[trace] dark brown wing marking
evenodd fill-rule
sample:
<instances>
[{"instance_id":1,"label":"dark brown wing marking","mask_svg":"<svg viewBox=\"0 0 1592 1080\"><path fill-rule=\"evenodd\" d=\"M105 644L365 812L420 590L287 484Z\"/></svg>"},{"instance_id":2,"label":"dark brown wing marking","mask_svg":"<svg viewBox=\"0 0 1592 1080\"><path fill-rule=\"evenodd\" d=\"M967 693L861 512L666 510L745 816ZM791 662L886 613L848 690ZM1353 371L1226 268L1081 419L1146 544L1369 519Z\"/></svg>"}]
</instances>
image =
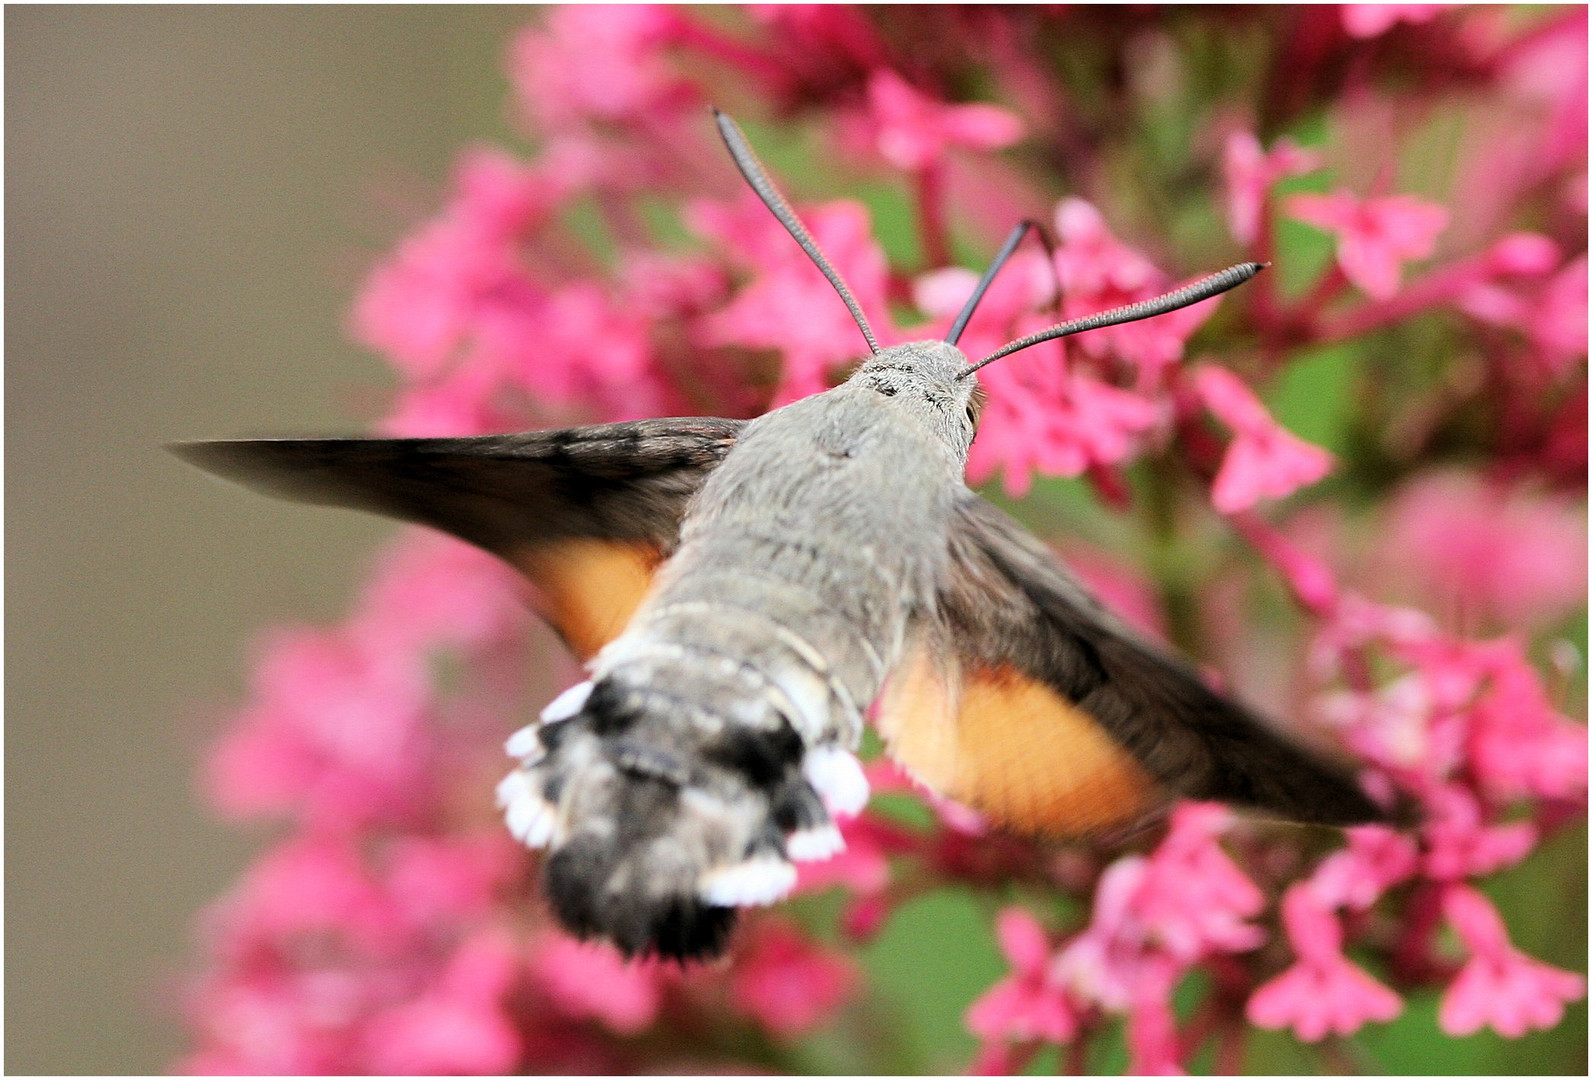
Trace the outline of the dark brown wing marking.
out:
<instances>
[{"instance_id":1,"label":"dark brown wing marking","mask_svg":"<svg viewBox=\"0 0 1592 1080\"><path fill-rule=\"evenodd\" d=\"M687 502L740 436L743 421L713 418L655 420L472 438L398 439L270 439L188 443L171 447L176 454L209 471L271 495L297 501L356 508L441 529L493 552L520 569L532 584L534 604L583 660L620 633L650 587L653 571L674 549Z\"/></svg>"}]
</instances>

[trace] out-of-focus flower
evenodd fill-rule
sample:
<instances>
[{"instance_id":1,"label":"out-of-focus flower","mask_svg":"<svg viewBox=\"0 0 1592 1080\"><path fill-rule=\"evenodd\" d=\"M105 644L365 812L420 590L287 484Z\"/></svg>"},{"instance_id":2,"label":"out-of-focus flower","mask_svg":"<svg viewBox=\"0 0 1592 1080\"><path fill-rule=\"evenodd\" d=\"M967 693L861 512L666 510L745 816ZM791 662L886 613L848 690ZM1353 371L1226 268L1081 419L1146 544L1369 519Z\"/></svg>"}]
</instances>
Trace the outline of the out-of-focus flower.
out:
<instances>
[{"instance_id":1,"label":"out-of-focus flower","mask_svg":"<svg viewBox=\"0 0 1592 1080\"><path fill-rule=\"evenodd\" d=\"M428 756L430 737L421 720L429 698L425 673L410 655L391 651L350 632L303 630L277 632L267 639L253 683L254 700L211 758L206 785L217 807L242 818L295 812L311 820L352 826L372 818L399 819L415 810L429 785Z\"/></svg>"},{"instance_id":2,"label":"out-of-focus flower","mask_svg":"<svg viewBox=\"0 0 1592 1080\"><path fill-rule=\"evenodd\" d=\"M1163 291L1169 283L1167 277L1142 255L1115 239L1099 210L1083 199L1066 198L1058 205L1055 215L1058 244L1055 261L1062 291L1064 316L1070 319L1147 298ZM1099 359L1114 358L1137 369L1139 389L1158 387L1166 370L1182 358L1186 341L1215 310L1220 298L1213 298L1155 318L1112 327L1077 337L1072 343L1086 355Z\"/></svg>"},{"instance_id":3,"label":"out-of-focus flower","mask_svg":"<svg viewBox=\"0 0 1592 1080\"><path fill-rule=\"evenodd\" d=\"M675 30L676 14L661 5L606 5L598 9L575 5L550 8L544 27L524 30L514 42L509 69L523 105L538 123L556 131L582 122L643 123L653 120L658 111L674 109L697 100L694 85L675 70L663 53Z\"/></svg>"},{"instance_id":4,"label":"out-of-focus flower","mask_svg":"<svg viewBox=\"0 0 1592 1080\"><path fill-rule=\"evenodd\" d=\"M984 104L952 105L939 102L915 89L895 72L881 68L868 81L868 119L874 131L874 141L879 153L892 164L906 170L920 170L938 162L948 149L993 150L1013 144L1021 138L1024 128L1019 118L1007 110Z\"/></svg>"},{"instance_id":5,"label":"out-of-focus flower","mask_svg":"<svg viewBox=\"0 0 1592 1080\"><path fill-rule=\"evenodd\" d=\"M1322 159L1320 153L1300 147L1288 137L1276 139L1270 151L1263 150L1257 138L1249 131L1238 131L1228 136L1223 153L1223 170L1226 187L1229 226L1235 239L1246 245L1253 244L1258 238L1263 207L1278 180L1311 172L1321 167Z\"/></svg>"},{"instance_id":6,"label":"out-of-focus flower","mask_svg":"<svg viewBox=\"0 0 1592 1080\"><path fill-rule=\"evenodd\" d=\"M1343 907L1358 911L1370 908L1387 889L1410 878L1418 868L1418 850L1413 839L1385 826L1370 825L1347 829L1348 847L1331 854L1318 865L1309 880L1309 886L1320 903L1326 908Z\"/></svg>"},{"instance_id":7,"label":"out-of-focus flower","mask_svg":"<svg viewBox=\"0 0 1592 1080\"><path fill-rule=\"evenodd\" d=\"M773 404L783 404L828 388L831 371L866 352L865 342L847 310L818 269L760 205L746 201L745 212L734 213L702 203L694 204L687 215L694 228L739 260L755 253L763 258L752 268L754 277L724 308L706 317L699 326L703 344L779 350L783 356L782 373ZM842 201L816 208L805 214L805 223L815 240L848 283L883 344L893 338L885 297L886 268L883 253L871 237L868 214L860 204Z\"/></svg>"},{"instance_id":8,"label":"out-of-focus flower","mask_svg":"<svg viewBox=\"0 0 1592 1080\"><path fill-rule=\"evenodd\" d=\"M1530 1031L1554 1027L1562 1017L1564 1005L1585 995L1585 979L1529 957L1512 947L1502 921L1493 905L1477 891L1463 886L1449 886L1444 895L1444 913L1472 956L1444 993L1438 1020L1444 1032L1454 1036L1470 1035L1486 1025L1504 1037L1517 1038Z\"/></svg>"},{"instance_id":9,"label":"out-of-focus flower","mask_svg":"<svg viewBox=\"0 0 1592 1080\"><path fill-rule=\"evenodd\" d=\"M1390 196L1361 199L1344 189L1326 195L1303 193L1291 196L1286 204L1290 216L1338 236L1338 263L1346 277L1373 299L1388 300L1399 291L1402 264L1430 256L1438 236L1448 224L1449 212L1442 206L1410 196Z\"/></svg>"},{"instance_id":10,"label":"out-of-focus flower","mask_svg":"<svg viewBox=\"0 0 1592 1080\"><path fill-rule=\"evenodd\" d=\"M1021 908L1007 908L996 919L996 934L1001 949L1013 973L993 986L968 1009L965 1020L968 1030L983 1041L997 1040L1067 1042L1077 1030L1076 1014L1063 989L1052 981L1049 972L1050 951L1043 928L1033 916Z\"/></svg>"},{"instance_id":11,"label":"out-of-focus flower","mask_svg":"<svg viewBox=\"0 0 1592 1080\"><path fill-rule=\"evenodd\" d=\"M1492 825L1484 819L1481 805L1470 793L1457 786L1445 786L1430 793L1427 798L1429 816L1423 829L1427 849L1422 863L1427 876L1442 882L1483 876L1518 863L1537 842L1537 830L1528 822Z\"/></svg>"},{"instance_id":12,"label":"out-of-focus flower","mask_svg":"<svg viewBox=\"0 0 1592 1080\"><path fill-rule=\"evenodd\" d=\"M651 1025L661 1005L664 970L659 961L628 963L610 944L580 942L561 934L549 935L535 952L533 967L539 981L548 992L552 1006L567 1017L595 1019L619 1034L634 1034Z\"/></svg>"},{"instance_id":13,"label":"out-of-focus flower","mask_svg":"<svg viewBox=\"0 0 1592 1080\"><path fill-rule=\"evenodd\" d=\"M1250 390L1230 372L1209 365L1201 367L1195 375L1195 386L1206 406L1235 432L1212 487L1212 502L1220 512L1233 514L1250 508L1263 499L1282 498L1323 478L1332 469L1332 455L1292 434L1275 422Z\"/></svg>"},{"instance_id":14,"label":"out-of-focus flower","mask_svg":"<svg viewBox=\"0 0 1592 1080\"><path fill-rule=\"evenodd\" d=\"M535 302L538 291L519 265L516 245L556 210L567 190L535 166L523 166L499 150L481 149L469 153L456 168L452 197L439 219L403 243L395 254L372 273L356 304L351 321L355 338L390 357L404 375L423 380L439 376L471 336L483 311Z\"/></svg>"},{"instance_id":15,"label":"out-of-focus flower","mask_svg":"<svg viewBox=\"0 0 1592 1080\"><path fill-rule=\"evenodd\" d=\"M1129 1053L1129 1072L1144 1075L1181 1075L1185 1071L1181 1065L1182 1052L1176 1028L1176 1018L1171 1006L1171 995L1176 979L1176 967L1164 962L1149 969L1135 987L1128 1015L1127 1038Z\"/></svg>"},{"instance_id":16,"label":"out-of-focus flower","mask_svg":"<svg viewBox=\"0 0 1592 1080\"><path fill-rule=\"evenodd\" d=\"M1572 371L1576 360L1586 355L1588 327L1588 264L1585 255L1571 261L1550 277L1525 286L1506 285L1493 280L1478 281L1458 296L1458 307L1479 320L1519 331L1533 347L1530 355L1543 371L1560 378Z\"/></svg>"},{"instance_id":17,"label":"out-of-focus flower","mask_svg":"<svg viewBox=\"0 0 1592 1080\"><path fill-rule=\"evenodd\" d=\"M1586 590L1586 515L1564 496L1500 484L1459 472L1440 472L1420 476L1402 490L1391 507L1382 559L1395 578L1412 584L1433 609L1525 630L1552 626L1567 615Z\"/></svg>"},{"instance_id":18,"label":"out-of-focus flower","mask_svg":"<svg viewBox=\"0 0 1592 1080\"><path fill-rule=\"evenodd\" d=\"M855 986L858 976L854 965L844 957L817 946L789 925L773 921L762 924L751 940L745 941L730 980L731 1007L752 1016L770 1032L786 1039L805 1034L828 1020Z\"/></svg>"},{"instance_id":19,"label":"out-of-focus flower","mask_svg":"<svg viewBox=\"0 0 1592 1080\"><path fill-rule=\"evenodd\" d=\"M512 942L500 933L480 935L460 947L439 976L434 988L374 1017L365 1032L364 1067L371 1072L384 1074L465 1075L504 1073L513 1070L522 1057L520 1032L505 1006L505 995L514 983L521 960Z\"/></svg>"},{"instance_id":20,"label":"out-of-focus flower","mask_svg":"<svg viewBox=\"0 0 1592 1080\"><path fill-rule=\"evenodd\" d=\"M1342 928L1307 885L1292 886L1282 900L1283 923L1298 960L1294 966L1257 989L1248 1002L1245 1015L1257 1026L1275 1029L1290 1026L1299 1038L1314 1043L1329 1034L1351 1035L1368 1021L1388 1022L1400 1013L1403 1005L1398 995L1346 959L1342 953Z\"/></svg>"},{"instance_id":21,"label":"out-of-focus flower","mask_svg":"<svg viewBox=\"0 0 1592 1080\"><path fill-rule=\"evenodd\" d=\"M1452 4L1343 4L1339 8L1344 29L1352 37L1366 39L1378 37L1399 23L1418 25L1426 23L1442 12L1456 6Z\"/></svg>"}]
</instances>

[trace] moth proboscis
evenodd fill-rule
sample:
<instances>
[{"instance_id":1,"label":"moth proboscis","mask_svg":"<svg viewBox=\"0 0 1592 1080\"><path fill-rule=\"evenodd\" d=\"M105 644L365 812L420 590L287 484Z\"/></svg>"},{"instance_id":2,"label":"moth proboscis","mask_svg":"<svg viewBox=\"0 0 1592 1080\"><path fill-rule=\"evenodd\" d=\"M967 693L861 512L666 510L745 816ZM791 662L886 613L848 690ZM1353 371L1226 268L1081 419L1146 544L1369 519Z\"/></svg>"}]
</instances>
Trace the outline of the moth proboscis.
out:
<instances>
[{"instance_id":1,"label":"moth proboscis","mask_svg":"<svg viewBox=\"0 0 1592 1080\"><path fill-rule=\"evenodd\" d=\"M538 609L590 671L506 744L517 765L497 790L509 827L524 844L547 849L545 887L557 918L575 935L608 939L626 953L693 959L723 950L738 906L775 902L795 884L794 861L828 858L845 845L835 819L860 812L869 792L856 753L870 703L889 752L930 790L972 806L997 826L1030 834L1075 835L1130 827L1177 796L1221 800L1294 821L1344 825L1385 818L1350 772L1208 687L1189 667L1144 641L1090 598L1044 545L963 482L977 420L976 369L1038 341L1155 315L1218 294L1263 268L1246 262L1154 299L1064 323L1021 339L974 364L955 345L982 294L1029 226L1015 229L945 339L879 347L860 306L762 169L736 124L715 110L719 130L744 177L837 289L871 350L846 383L748 421L714 418L663 419L469 438L244 440L186 443L172 449L203 468L276 496L366 510L445 531L499 555L529 579Z\"/></svg>"}]
</instances>

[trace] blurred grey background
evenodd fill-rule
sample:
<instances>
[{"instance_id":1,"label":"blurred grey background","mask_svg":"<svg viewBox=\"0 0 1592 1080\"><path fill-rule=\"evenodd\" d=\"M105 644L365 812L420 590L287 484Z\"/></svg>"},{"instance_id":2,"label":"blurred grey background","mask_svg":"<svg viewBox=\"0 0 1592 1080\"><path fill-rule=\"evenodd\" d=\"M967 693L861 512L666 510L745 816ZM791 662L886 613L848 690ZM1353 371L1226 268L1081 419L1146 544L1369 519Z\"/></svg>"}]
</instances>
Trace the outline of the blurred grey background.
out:
<instances>
[{"instance_id":1,"label":"blurred grey background","mask_svg":"<svg viewBox=\"0 0 1592 1080\"><path fill-rule=\"evenodd\" d=\"M195 796L195 763L226 707L241 696L251 635L274 620L335 618L384 526L356 515L318 513L269 503L211 481L160 451L161 443L189 437L354 430L384 379L381 362L345 343L341 325L362 268L433 202L462 143L507 134L502 52L526 9L449 7L142 8L10 7L5 11L6 109L6 1071L16 1073L141 1073L167 1069L181 1045L172 989L189 957L196 912L232 879L262 838L215 823Z\"/></svg>"}]
</instances>

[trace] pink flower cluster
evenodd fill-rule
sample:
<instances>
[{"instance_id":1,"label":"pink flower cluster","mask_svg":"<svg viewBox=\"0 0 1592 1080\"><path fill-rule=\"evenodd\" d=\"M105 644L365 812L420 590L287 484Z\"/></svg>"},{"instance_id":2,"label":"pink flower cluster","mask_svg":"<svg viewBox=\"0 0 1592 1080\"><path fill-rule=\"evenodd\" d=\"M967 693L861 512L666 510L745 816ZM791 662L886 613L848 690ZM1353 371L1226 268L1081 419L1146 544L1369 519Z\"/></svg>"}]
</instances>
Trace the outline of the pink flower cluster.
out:
<instances>
[{"instance_id":1,"label":"pink flower cluster","mask_svg":"<svg viewBox=\"0 0 1592 1080\"><path fill-rule=\"evenodd\" d=\"M1235 621L1223 597L1284 587L1294 628L1237 656L1267 670L1292 648L1299 681L1289 710L1362 764L1366 787L1404 820L1330 839L1189 803L1129 844L1047 843L998 834L967 809L923 793L884 759L867 766L874 791L927 801L927 825L875 808L844 824L845 851L802 868L794 902L748 920L725 963L681 969L565 937L535 893L537 857L512 843L491 805L504 740L563 669L529 624L514 575L485 554L430 534L404 533L339 624L276 630L263 637L248 694L207 759L203 783L215 810L235 820L277 822L278 838L200 923L202 959L186 988L191 1072L788 1071L811 1033L868 1043L874 1009L831 1021L872 991L856 953L916 896L955 885L988 899L1009 973L968 1006L976 1072L1019 1071L1053 1043L1071 1071L1091 1071L1101 1032L1122 1023L1134 1072L1175 1073L1212 1048L1218 1070L1237 1071L1253 1027L1289 1030L1312 1047L1376 1024L1409 1023L1405 1000L1428 994L1448 1036L1489 1029L1511 1038L1556 1025L1585 979L1521 952L1480 884L1584 817L1588 748L1560 633L1586 602L1586 12L1549 9L1518 18L1442 5L1124 13L1111 9L782 6L730 12L653 7L555 8L512 43L508 76L535 155L478 147L463 154L438 212L374 267L352 311L351 333L390 362L401 386L380 430L398 435L461 435L668 414L751 415L834 385L864 345L830 286L736 177L706 118L710 99L734 108L761 147L786 123L812 132L813 175L783 177L813 235L855 291L883 343L942 335L978 278L949 252L989 252L1016 219L1043 220L1055 245L1020 250L994 284L960 343L973 359L1048 324L1151 296L1242 257L1279 264L1231 295L1159 318L1031 347L979 372L987 399L968 474L1054 514L1038 478L1083 477L1102 508L1099 535L1146 537L1111 556L1082 549L1080 568L1140 624L1185 643ZM1307 442L1283 391L1299 356L1351 355L1345 434ZM1205 39L1273 42L1262 68L1208 100L1180 58L1195 23ZM1412 131L1462 101L1456 175L1417 184ZM1375 556L1355 556L1346 511L1323 536L1311 517L1340 492L1375 524ZM1121 86L1076 85L1051 53L1083 46L1126 75ZM862 188L868 176L906 195L911 229L855 200L808 197ZM1171 126L1147 101L1187 101L1188 115ZM1322 253L1316 271L1294 256L1305 233ZM1146 551L1153 581L1122 556Z\"/></svg>"}]
</instances>

